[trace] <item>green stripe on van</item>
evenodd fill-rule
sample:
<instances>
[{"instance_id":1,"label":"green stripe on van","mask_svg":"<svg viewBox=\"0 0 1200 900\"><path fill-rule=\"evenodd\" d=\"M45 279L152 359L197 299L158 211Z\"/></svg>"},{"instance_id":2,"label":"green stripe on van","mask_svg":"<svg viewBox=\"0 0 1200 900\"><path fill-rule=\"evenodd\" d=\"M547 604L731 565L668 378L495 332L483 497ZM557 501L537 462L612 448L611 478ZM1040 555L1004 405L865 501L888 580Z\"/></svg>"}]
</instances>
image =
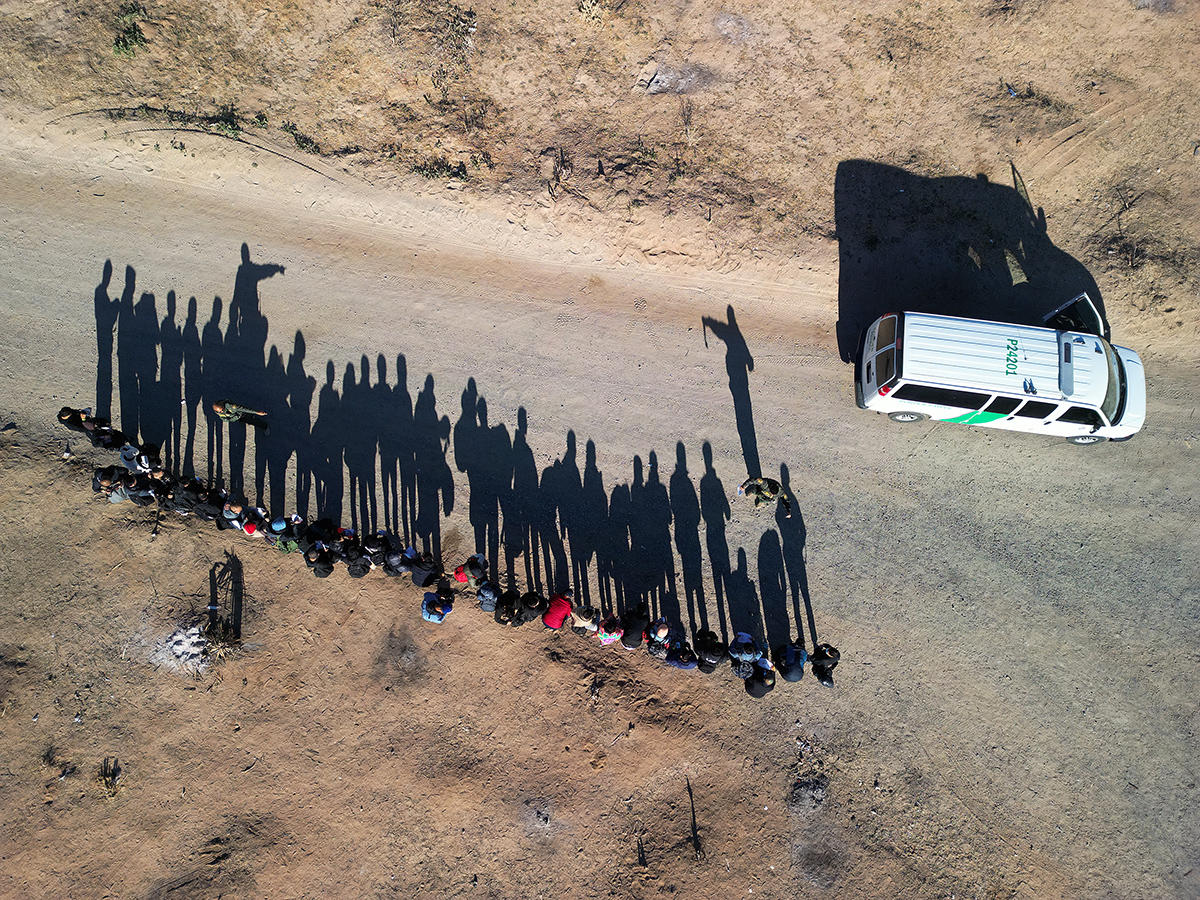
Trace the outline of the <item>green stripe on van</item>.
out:
<instances>
[{"instance_id":1,"label":"green stripe on van","mask_svg":"<svg viewBox=\"0 0 1200 900\"><path fill-rule=\"evenodd\" d=\"M941 420L948 423L969 424L982 424L994 421L1004 417L1004 414L982 411L974 411L967 413Z\"/></svg>"}]
</instances>

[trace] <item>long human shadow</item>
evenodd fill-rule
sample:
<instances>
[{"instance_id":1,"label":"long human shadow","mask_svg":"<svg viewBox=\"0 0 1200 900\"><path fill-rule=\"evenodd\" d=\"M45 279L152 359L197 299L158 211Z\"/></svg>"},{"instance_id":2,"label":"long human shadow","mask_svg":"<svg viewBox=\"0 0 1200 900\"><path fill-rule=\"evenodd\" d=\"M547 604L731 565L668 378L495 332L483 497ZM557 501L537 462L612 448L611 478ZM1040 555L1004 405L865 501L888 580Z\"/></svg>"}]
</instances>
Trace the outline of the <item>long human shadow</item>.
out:
<instances>
[{"instance_id":1,"label":"long human shadow","mask_svg":"<svg viewBox=\"0 0 1200 900\"><path fill-rule=\"evenodd\" d=\"M343 409L342 414L343 426L346 431L345 448L345 464L347 469L350 500L351 526L359 533L373 532L377 527L378 519L376 488L376 466L380 419L373 405L377 397L370 382L370 366L367 356L362 355L356 382L353 366L347 365L342 395Z\"/></svg>"},{"instance_id":2,"label":"long human shadow","mask_svg":"<svg viewBox=\"0 0 1200 900\"><path fill-rule=\"evenodd\" d=\"M197 298L189 297L187 316L180 335L183 363L183 408L186 415L186 437L182 443L180 471L184 478L195 477L195 446L203 387L203 355L198 314Z\"/></svg>"},{"instance_id":3,"label":"long human shadow","mask_svg":"<svg viewBox=\"0 0 1200 900\"><path fill-rule=\"evenodd\" d=\"M1012 167L1012 188L980 176L925 177L893 166L864 160L847 160L839 164L835 179L835 221L839 246L838 345L843 361L852 362L862 330L884 313L905 310L1037 325L1062 303L1086 291L1103 314L1102 298L1095 281L1083 264L1051 242L1043 209L1035 209L1016 170Z\"/></svg>"},{"instance_id":4,"label":"long human shadow","mask_svg":"<svg viewBox=\"0 0 1200 900\"><path fill-rule=\"evenodd\" d=\"M676 447L676 466L671 476L669 490L675 545L679 555L686 603L690 621L696 624L699 630L707 630L709 626L703 586L703 556L700 542L701 504L695 488L687 469L686 450L684 442L678 441ZM712 461L710 447L708 460Z\"/></svg>"},{"instance_id":5,"label":"long human shadow","mask_svg":"<svg viewBox=\"0 0 1200 900\"><path fill-rule=\"evenodd\" d=\"M807 576L805 551L807 534L800 503L791 487L789 467L781 463L779 479L784 492L791 502L792 516L787 516L782 505L777 503L775 517L776 528L781 540L781 552L786 571L787 586L792 604L798 642L804 644L804 622L807 621L809 641L814 648L817 643L817 633ZM778 642L771 645L777 648Z\"/></svg>"},{"instance_id":6,"label":"long human shadow","mask_svg":"<svg viewBox=\"0 0 1200 900\"><path fill-rule=\"evenodd\" d=\"M702 317L702 328L706 336L709 330L726 345L725 363L731 395L734 403L735 419L748 476L754 479L762 475L751 401L748 375L754 368L754 359L737 323L733 305L728 305L725 321L709 317Z\"/></svg>"},{"instance_id":7,"label":"long human shadow","mask_svg":"<svg viewBox=\"0 0 1200 900\"><path fill-rule=\"evenodd\" d=\"M443 515L449 516L454 506L454 488L453 475L447 457L449 450L451 426L448 416L438 416L433 374L427 374L424 384L417 396L414 408L413 427L417 508L414 526L415 539L421 541L422 549L441 558L441 519Z\"/></svg>"},{"instance_id":8,"label":"long human shadow","mask_svg":"<svg viewBox=\"0 0 1200 900\"><path fill-rule=\"evenodd\" d=\"M442 522L454 509L454 466L467 477L468 510L478 550L488 555L492 578L549 591L573 586L579 599L610 613L624 613L644 602L653 614L684 623L700 631L718 624L726 641L738 629L780 644L791 631L788 598L797 631L803 636L802 609L815 636L803 554L805 535L802 517L781 518L759 540L757 571L743 548L732 566L725 528L732 515L729 493L716 470L711 444L702 444L703 471L697 484L689 469L685 442L677 442L674 469L665 485L656 450L633 457L631 471L607 484L598 466L596 441L586 440L581 470L576 433L567 431L563 451L540 471L530 444L528 412L519 407L515 430L492 420L475 378L467 380L456 422L439 412L431 373L412 402L405 357L399 354L391 377L385 355L348 364L327 360L323 385L309 375L305 335L296 330L291 347L260 349L268 336L256 284L279 269L250 262L244 250L232 304L215 297L208 320L201 328L195 297L180 328L172 291L160 322L150 293L135 302L134 270L127 271L124 374L133 394L119 399L143 425L144 435L165 433L175 467L194 472L202 411L207 419L210 482L224 479L237 491L242 476L222 466L223 435L246 425L228 427L209 412L214 401L228 398L267 410L271 431L254 432L254 489L257 502L275 511L289 511L288 481L294 470L294 509L307 518L325 518L365 530L381 527L440 556ZM741 334L731 313L723 339L737 347ZM112 265L107 264L97 293L106 293ZM105 359L97 357L97 382L104 381ZM779 478L790 493L789 471L783 466ZM712 578L710 592L703 563L706 551ZM382 492L383 518L378 519L377 495Z\"/></svg>"},{"instance_id":9,"label":"long human shadow","mask_svg":"<svg viewBox=\"0 0 1200 900\"><path fill-rule=\"evenodd\" d=\"M94 292L94 314L97 343L97 368L95 394L95 408L97 417L112 419L113 364L114 340L121 302L110 297L109 292L113 271L112 261L106 259L103 265L101 279ZM127 281L132 292L132 278L128 276L127 272Z\"/></svg>"},{"instance_id":10,"label":"long human shadow","mask_svg":"<svg viewBox=\"0 0 1200 900\"><path fill-rule=\"evenodd\" d=\"M269 323L261 308L259 282L285 272L284 266L272 263L257 263L252 261L247 243L240 246L240 263L237 269L228 312L229 320L222 348L226 395L220 398L256 409L268 409L273 402L278 403L279 382L270 382L266 376L266 358ZM229 442L228 473L230 490L237 494L244 495L245 458L248 444L249 430L245 422L235 421L227 426ZM255 429L255 444L268 436L264 429ZM256 486L261 494L261 484Z\"/></svg>"},{"instance_id":11,"label":"long human shadow","mask_svg":"<svg viewBox=\"0 0 1200 900\"><path fill-rule=\"evenodd\" d=\"M701 446L705 471L700 482L700 508L705 527L705 545L708 555L713 578L714 596L723 640L728 642L730 635L726 611L726 596L732 571L725 524L733 517L728 494L715 469L711 444L707 441Z\"/></svg>"}]
</instances>

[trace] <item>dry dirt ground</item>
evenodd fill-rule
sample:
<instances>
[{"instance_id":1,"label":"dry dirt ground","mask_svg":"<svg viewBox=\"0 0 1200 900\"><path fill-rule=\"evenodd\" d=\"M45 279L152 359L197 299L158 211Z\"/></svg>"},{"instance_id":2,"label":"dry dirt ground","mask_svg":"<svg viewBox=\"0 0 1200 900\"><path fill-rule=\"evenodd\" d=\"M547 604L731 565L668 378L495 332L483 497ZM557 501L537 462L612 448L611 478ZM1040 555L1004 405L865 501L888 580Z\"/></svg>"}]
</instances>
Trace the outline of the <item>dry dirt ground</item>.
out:
<instances>
[{"instance_id":1,"label":"dry dirt ground","mask_svg":"<svg viewBox=\"0 0 1200 900\"><path fill-rule=\"evenodd\" d=\"M0 893L9 896L1194 896L1200 891L1196 799L1196 10L1048 4L880 5L858 14L642 4L147 7L145 16L53 4L3 5L0 124ZM384 356L395 385L402 354L409 392L459 423L460 396L473 378L492 423L512 434L526 416L537 471L567 459L571 432L581 469L589 440L606 491L637 482L635 457L669 487L703 489L703 444L730 498L746 469L722 345L700 318L734 307L755 366L749 377L758 452L769 475L783 465L800 515L786 523L734 503L721 545L767 633L817 632L843 650L832 691L807 678L756 703L729 680L664 667L534 627L505 632L463 603L441 628L418 618L419 592L380 578L316 582L291 559L181 520L97 502L87 487L91 462L109 461L65 441L49 418L62 403L96 403L110 381L113 412L160 428L169 382L161 346L148 362L118 336L107 379L97 341L97 286L110 259L108 295L128 293L156 320L173 293L182 324L194 296L202 326L214 297L238 306L262 342L217 357L240 390L276 391L285 362L312 377L312 440L330 444L319 391ZM1146 432L1127 444L1090 448L953 426L896 427L854 407L843 339L877 302L916 300L923 284L967 310L1019 318L1077 288L1099 289L1118 340L1143 353L1151 380ZM196 679L153 665L161 643L209 602L209 575L232 551L246 572L245 647ZM446 558L474 550L471 509L480 492L451 443L454 504L436 517ZM266 498L299 494L294 460L270 456L272 444L250 437L241 476ZM717 598L712 547L704 544L700 594L677 601L681 618L725 623L749 614ZM147 42L112 55L113 36L132 21ZM341 418L347 454L369 418ZM261 281L243 278L250 261L285 269ZM202 474L209 446L202 419L192 456ZM97 779L105 759L120 761L111 790ZM1012 184L1011 158L1028 184L1031 205Z\"/></svg>"}]
</instances>

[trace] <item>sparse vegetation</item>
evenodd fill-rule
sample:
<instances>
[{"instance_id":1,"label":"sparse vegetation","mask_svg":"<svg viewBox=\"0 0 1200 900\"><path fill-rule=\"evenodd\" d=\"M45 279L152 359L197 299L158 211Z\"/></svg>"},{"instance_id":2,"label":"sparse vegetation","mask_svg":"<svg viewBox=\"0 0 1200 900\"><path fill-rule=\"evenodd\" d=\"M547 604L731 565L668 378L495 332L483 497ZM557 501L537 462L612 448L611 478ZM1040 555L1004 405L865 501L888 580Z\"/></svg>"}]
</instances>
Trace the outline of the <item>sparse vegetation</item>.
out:
<instances>
[{"instance_id":1,"label":"sparse vegetation","mask_svg":"<svg viewBox=\"0 0 1200 900\"><path fill-rule=\"evenodd\" d=\"M116 757L105 757L97 774L97 782L106 796L110 798L115 797L121 788L120 781L124 771Z\"/></svg>"},{"instance_id":2,"label":"sparse vegetation","mask_svg":"<svg viewBox=\"0 0 1200 900\"><path fill-rule=\"evenodd\" d=\"M66 756L61 749L52 744L44 751L41 758L44 765L49 769L56 770L58 779L63 780L75 774L77 767Z\"/></svg>"},{"instance_id":3,"label":"sparse vegetation","mask_svg":"<svg viewBox=\"0 0 1200 900\"><path fill-rule=\"evenodd\" d=\"M587 21L594 24L600 24L604 19L607 12L607 5L605 0L579 0L577 6L577 10L582 17Z\"/></svg>"},{"instance_id":4,"label":"sparse vegetation","mask_svg":"<svg viewBox=\"0 0 1200 900\"><path fill-rule=\"evenodd\" d=\"M469 176L464 162L452 163L444 157L429 157L416 163L411 167L414 173L430 179L444 178L465 179Z\"/></svg>"},{"instance_id":5,"label":"sparse vegetation","mask_svg":"<svg viewBox=\"0 0 1200 900\"><path fill-rule=\"evenodd\" d=\"M305 152L316 155L320 155L320 148L318 144L312 137L301 131L295 124L290 121L285 121L281 127L283 131L291 135L297 148Z\"/></svg>"},{"instance_id":6,"label":"sparse vegetation","mask_svg":"<svg viewBox=\"0 0 1200 900\"><path fill-rule=\"evenodd\" d=\"M146 40L139 23L149 18L146 11L140 3L134 2L125 2L119 7L116 22L116 28L117 32L113 42L113 55L124 58L132 58L138 49L146 45Z\"/></svg>"}]
</instances>

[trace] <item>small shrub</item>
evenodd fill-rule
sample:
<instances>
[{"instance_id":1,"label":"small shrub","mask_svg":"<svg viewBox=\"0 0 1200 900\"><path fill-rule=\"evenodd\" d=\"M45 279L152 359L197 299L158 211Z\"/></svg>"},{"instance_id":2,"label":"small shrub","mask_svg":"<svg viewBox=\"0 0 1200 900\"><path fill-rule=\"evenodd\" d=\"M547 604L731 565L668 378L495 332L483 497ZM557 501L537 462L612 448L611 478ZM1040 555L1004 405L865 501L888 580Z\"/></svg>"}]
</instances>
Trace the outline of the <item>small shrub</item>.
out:
<instances>
[{"instance_id":1,"label":"small shrub","mask_svg":"<svg viewBox=\"0 0 1200 900\"><path fill-rule=\"evenodd\" d=\"M411 170L415 173L429 179L446 178L453 178L465 180L468 176L465 162L452 163L444 157L430 157L413 165Z\"/></svg>"},{"instance_id":2,"label":"small shrub","mask_svg":"<svg viewBox=\"0 0 1200 900\"><path fill-rule=\"evenodd\" d=\"M105 757L97 775L97 782L108 797L115 797L120 788L119 782L123 772L118 759Z\"/></svg>"},{"instance_id":3,"label":"small shrub","mask_svg":"<svg viewBox=\"0 0 1200 900\"><path fill-rule=\"evenodd\" d=\"M145 8L136 2L125 2L118 10L116 25L117 32L113 44L113 54L122 58L132 58L139 47L144 47L147 43L144 35L139 26L139 22L148 18Z\"/></svg>"},{"instance_id":4,"label":"small shrub","mask_svg":"<svg viewBox=\"0 0 1200 900\"><path fill-rule=\"evenodd\" d=\"M291 135L297 148L303 151L316 155L320 155L320 149L318 143L312 138L298 129L296 125L289 121L285 121L281 127L283 131Z\"/></svg>"},{"instance_id":5,"label":"small shrub","mask_svg":"<svg viewBox=\"0 0 1200 900\"><path fill-rule=\"evenodd\" d=\"M264 128L268 127L268 120L266 114L260 110L251 121L253 125L258 128Z\"/></svg>"},{"instance_id":6,"label":"small shrub","mask_svg":"<svg viewBox=\"0 0 1200 900\"><path fill-rule=\"evenodd\" d=\"M239 137L241 132L241 122L234 105L230 103L221 106L219 112L214 116L208 117L207 123L212 130L228 137L235 138Z\"/></svg>"}]
</instances>

